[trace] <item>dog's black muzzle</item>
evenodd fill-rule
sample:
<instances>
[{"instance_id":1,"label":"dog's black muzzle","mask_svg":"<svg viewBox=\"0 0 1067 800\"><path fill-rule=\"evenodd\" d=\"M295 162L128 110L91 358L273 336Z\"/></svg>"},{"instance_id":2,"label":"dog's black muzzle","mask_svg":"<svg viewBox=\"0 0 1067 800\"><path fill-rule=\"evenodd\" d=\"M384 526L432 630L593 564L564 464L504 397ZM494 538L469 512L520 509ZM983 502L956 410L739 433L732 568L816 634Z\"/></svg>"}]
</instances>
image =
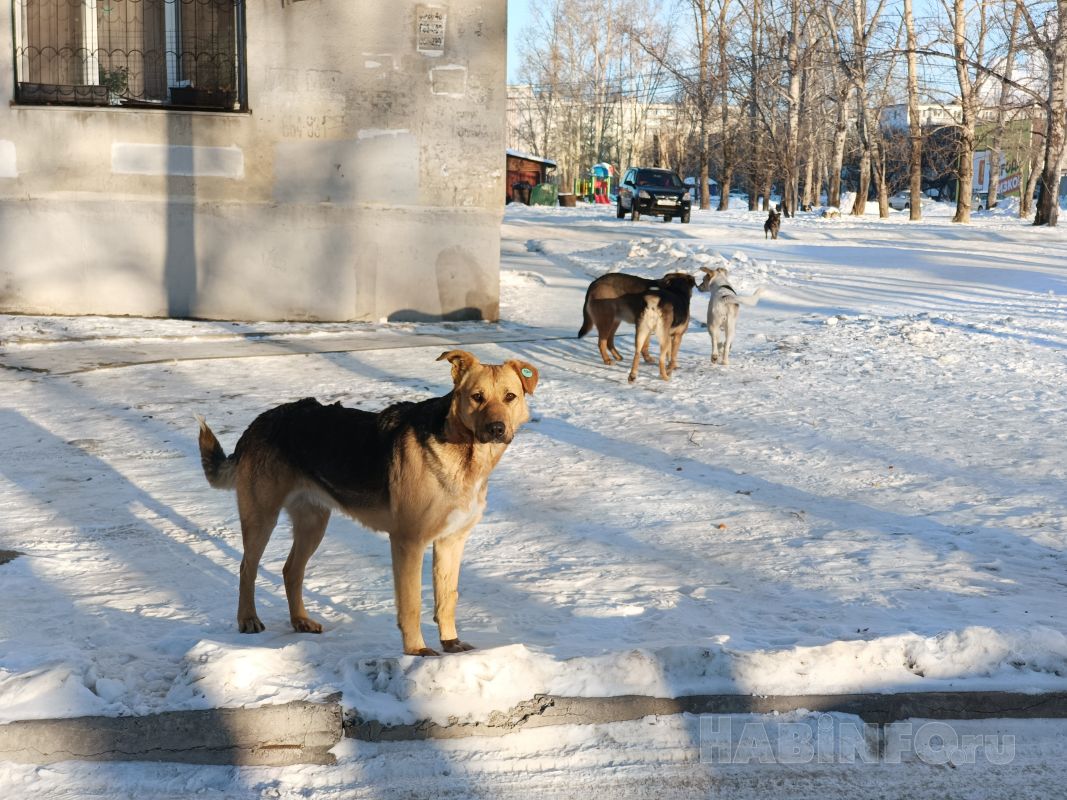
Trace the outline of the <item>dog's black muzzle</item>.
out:
<instances>
[{"instance_id":1,"label":"dog's black muzzle","mask_svg":"<svg viewBox=\"0 0 1067 800\"><path fill-rule=\"evenodd\" d=\"M478 437L482 443L508 443L507 428L506 424L501 421L488 422L479 432Z\"/></svg>"}]
</instances>

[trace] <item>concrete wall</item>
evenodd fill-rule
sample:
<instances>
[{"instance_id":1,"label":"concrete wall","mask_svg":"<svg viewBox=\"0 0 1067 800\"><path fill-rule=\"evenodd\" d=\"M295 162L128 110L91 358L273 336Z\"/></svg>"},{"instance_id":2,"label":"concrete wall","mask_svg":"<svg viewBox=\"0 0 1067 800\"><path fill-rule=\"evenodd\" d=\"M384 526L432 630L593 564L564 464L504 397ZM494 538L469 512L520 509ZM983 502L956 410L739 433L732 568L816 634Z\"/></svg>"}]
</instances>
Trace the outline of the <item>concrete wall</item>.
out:
<instances>
[{"instance_id":1,"label":"concrete wall","mask_svg":"<svg viewBox=\"0 0 1067 800\"><path fill-rule=\"evenodd\" d=\"M416 18L421 4L407 0L246 0L248 113L14 106L10 3L0 11L0 311L52 314L119 314L215 318L355 320L498 317L499 227L504 193L506 0L446 0L436 5L447 13L443 53L425 53L417 49Z\"/></svg>"}]
</instances>

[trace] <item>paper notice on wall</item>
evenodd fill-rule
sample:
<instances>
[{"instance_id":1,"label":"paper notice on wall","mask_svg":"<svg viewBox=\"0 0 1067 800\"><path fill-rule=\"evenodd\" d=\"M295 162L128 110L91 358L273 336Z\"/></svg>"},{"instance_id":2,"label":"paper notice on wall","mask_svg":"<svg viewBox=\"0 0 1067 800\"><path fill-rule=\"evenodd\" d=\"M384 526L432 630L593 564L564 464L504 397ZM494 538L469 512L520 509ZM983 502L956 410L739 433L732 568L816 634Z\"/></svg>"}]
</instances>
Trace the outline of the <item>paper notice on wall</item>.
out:
<instances>
[{"instance_id":1,"label":"paper notice on wall","mask_svg":"<svg viewBox=\"0 0 1067 800\"><path fill-rule=\"evenodd\" d=\"M443 55L446 29L447 10L445 6L427 5L420 4L417 8L416 30L417 38L417 51L424 55L437 57Z\"/></svg>"}]
</instances>

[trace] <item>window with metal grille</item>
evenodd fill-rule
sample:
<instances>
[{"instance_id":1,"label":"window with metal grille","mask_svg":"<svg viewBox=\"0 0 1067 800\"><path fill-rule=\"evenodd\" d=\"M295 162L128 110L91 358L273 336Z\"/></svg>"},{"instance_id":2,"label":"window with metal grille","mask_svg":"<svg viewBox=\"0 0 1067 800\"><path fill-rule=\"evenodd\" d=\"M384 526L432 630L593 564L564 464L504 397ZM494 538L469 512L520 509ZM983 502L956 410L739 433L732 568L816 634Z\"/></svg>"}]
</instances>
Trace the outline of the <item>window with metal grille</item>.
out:
<instances>
[{"instance_id":1,"label":"window with metal grille","mask_svg":"<svg viewBox=\"0 0 1067 800\"><path fill-rule=\"evenodd\" d=\"M15 30L16 102L26 104L98 105L225 110L241 110L245 105L243 88L244 62L243 0L13 0Z\"/></svg>"}]
</instances>

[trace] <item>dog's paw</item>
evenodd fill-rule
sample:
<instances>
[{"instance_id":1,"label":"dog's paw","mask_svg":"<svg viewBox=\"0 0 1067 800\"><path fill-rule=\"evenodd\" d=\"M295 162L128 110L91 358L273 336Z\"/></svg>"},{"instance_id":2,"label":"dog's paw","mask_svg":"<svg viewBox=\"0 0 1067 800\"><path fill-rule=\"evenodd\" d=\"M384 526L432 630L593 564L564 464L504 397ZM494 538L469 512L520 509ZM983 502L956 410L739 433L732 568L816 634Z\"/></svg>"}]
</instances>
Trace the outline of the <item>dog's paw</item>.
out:
<instances>
[{"instance_id":1,"label":"dog's paw","mask_svg":"<svg viewBox=\"0 0 1067 800\"><path fill-rule=\"evenodd\" d=\"M253 616L243 619L238 619L238 625L240 633L258 633L265 630L265 626L258 617L253 615Z\"/></svg>"},{"instance_id":2,"label":"dog's paw","mask_svg":"<svg viewBox=\"0 0 1067 800\"><path fill-rule=\"evenodd\" d=\"M311 633L320 634L323 630L322 624L308 617L300 617L290 619L295 632L306 633Z\"/></svg>"},{"instance_id":3,"label":"dog's paw","mask_svg":"<svg viewBox=\"0 0 1067 800\"><path fill-rule=\"evenodd\" d=\"M636 373L630 373L628 377L628 382L632 383L635 382L637 376Z\"/></svg>"},{"instance_id":4,"label":"dog's paw","mask_svg":"<svg viewBox=\"0 0 1067 800\"><path fill-rule=\"evenodd\" d=\"M455 653L471 651L475 649L474 646L462 641L458 639L442 640L441 643L443 650L447 653Z\"/></svg>"},{"instance_id":5,"label":"dog's paw","mask_svg":"<svg viewBox=\"0 0 1067 800\"><path fill-rule=\"evenodd\" d=\"M423 647L415 651L405 651L405 654L423 657L437 657L441 655L440 653L433 649L428 647Z\"/></svg>"}]
</instances>

